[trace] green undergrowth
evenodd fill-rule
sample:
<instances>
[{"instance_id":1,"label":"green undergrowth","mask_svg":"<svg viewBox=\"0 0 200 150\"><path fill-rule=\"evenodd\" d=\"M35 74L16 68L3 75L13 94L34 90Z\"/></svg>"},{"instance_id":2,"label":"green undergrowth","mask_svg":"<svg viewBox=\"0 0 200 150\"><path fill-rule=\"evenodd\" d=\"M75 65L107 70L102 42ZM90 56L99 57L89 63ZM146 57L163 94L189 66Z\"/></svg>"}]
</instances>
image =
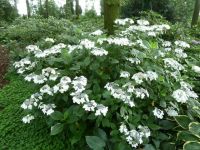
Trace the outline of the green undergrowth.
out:
<instances>
[{"instance_id":1,"label":"green undergrowth","mask_svg":"<svg viewBox=\"0 0 200 150\"><path fill-rule=\"evenodd\" d=\"M46 124L44 120L40 119L41 120L36 120L31 124L23 124L21 120L21 119L24 114L21 108L20 107L21 103L32 94L35 90L31 85L25 82L22 78L18 77L15 75L9 75L9 77L10 83L2 89L0 89L0 150L64 150L64 146L62 141L61 141L59 137L53 137L49 135L49 129Z\"/></svg>"}]
</instances>

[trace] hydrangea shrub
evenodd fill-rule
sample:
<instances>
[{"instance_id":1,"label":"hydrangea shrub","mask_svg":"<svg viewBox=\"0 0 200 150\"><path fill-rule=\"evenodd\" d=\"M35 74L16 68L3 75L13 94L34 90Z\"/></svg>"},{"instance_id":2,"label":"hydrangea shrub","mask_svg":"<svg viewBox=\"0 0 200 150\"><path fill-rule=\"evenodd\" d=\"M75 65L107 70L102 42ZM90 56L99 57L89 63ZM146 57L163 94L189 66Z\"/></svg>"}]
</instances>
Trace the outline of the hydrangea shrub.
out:
<instances>
[{"instance_id":1,"label":"hydrangea shrub","mask_svg":"<svg viewBox=\"0 0 200 150\"><path fill-rule=\"evenodd\" d=\"M173 139L173 133L166 133L167 130L174 126L173 118L181 114L188 105L198 99L198 95L193 91L193 87L189 82L188 77L184 74L189 70L193 70L196 74L200 73L200 67L188 65L187 60L188 56L183 49L190 48L189 44L181 40L171 41L165 41L162 37L170 28L168 24L152 25L146 20L137 20L135 24L132 19L118 19L115 21L118 28L115 35L108 37L100 30L87 34L85 39L80 39L79 45L65 45L64 42L42 50L36 45L30 45L26 47L27 53L27 57L20 60L14 63L17 73L21 74L27 82L34 84L38 87L38 92L33 94L30 98L25 100L21 106L28 114L21 120L25 123L30 123L38 117L44 117L51 126L51 134L55 135L61 132L67 133L72 146L85 137L86 141L90 148L95 149L94 147L103 148L108 145L114 149L120 149L121 144L127 149L152 146L147 143L154 143L155 147L160 148L169 138ZM44 41L53 43L54 39L48 38ZM95 134L96 136L85 136Z\"/></svg>"}]
</instances>

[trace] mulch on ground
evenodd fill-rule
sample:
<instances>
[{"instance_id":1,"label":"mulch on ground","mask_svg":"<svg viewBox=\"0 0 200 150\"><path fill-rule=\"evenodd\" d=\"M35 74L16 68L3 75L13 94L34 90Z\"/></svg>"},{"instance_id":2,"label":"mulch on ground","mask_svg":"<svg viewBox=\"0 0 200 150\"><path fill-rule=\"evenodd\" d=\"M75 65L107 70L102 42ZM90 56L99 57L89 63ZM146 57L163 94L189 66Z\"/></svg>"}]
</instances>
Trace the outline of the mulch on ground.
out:
<instances>
[{"instance_id":1,"label":"mulch on ground","mask_svg":"<svg viewBox=\"0 0 200 150\"><path fill-rule=\"evenodd\" d=\"M0 88L2 88L8 81L5 80L4 77L6 73L9 63L9 57L8 50L7 50L2 46L0 44Z\"/></svg>"}]
</instances>

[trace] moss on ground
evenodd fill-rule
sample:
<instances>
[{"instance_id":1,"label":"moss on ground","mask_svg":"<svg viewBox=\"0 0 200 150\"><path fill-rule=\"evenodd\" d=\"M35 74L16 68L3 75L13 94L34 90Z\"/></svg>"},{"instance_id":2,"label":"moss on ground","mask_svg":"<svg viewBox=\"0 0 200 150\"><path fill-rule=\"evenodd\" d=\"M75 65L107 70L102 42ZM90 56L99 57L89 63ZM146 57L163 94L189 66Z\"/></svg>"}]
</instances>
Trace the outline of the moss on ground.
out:
<instances>
[{"instance_id":1,"label":"moss on ground","mask_svg":"<svg viewBox=\"0 0 200 150\"><path fill-rule=\"evenodd\" d=\"M23 110L20 107L21 103L27 98L34 92L35 92L35 88L31 86L31 85L27 83L21 78L14 75L9 76L10 83L2 89L0 89L0 150L63 150L65 149L63 143L60 139L59 137L54 137L50 136L50 132L48 127L45 122L46 121L40 120L35 120L30 124L23 124L21 120L21 119L24 114Z\"/></svg>"}]
</instances>

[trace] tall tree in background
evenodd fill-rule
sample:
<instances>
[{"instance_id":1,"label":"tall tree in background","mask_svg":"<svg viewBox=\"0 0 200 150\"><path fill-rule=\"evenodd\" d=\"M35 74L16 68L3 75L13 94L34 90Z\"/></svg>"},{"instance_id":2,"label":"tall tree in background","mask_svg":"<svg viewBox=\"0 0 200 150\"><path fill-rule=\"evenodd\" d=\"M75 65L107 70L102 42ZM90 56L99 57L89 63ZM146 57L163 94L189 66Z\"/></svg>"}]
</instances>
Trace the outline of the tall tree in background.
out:
<instances>
[{"instance_id":1,"label":"tall tree in background","mask_svg":"<svg viewBox=\"0 0 200 150\"><path fill-rule=\"evenodd\" d=\"M74 4L73 6L73 0L69 0L70 2L70 8L73 15L74 13L74 6L73 8Z\"/></svg>"},{"instance_id":2,"label":"tall tree in background","mask_svg":"<svg viewBox=\"0 0 200 150\"><path fill-rule=\"evenodd\" d=\"M200 0L196 0L196 1L193 14L192 23L191 24L192 26L197 25L200 11Z\"/></svg>"},{"instance_id":3,"label":"tall tree in background","mask_svg":"<svg viewBox=\"0 0 200 150\"><path fill-rule=\"evenodd\" d=\"M6 21L10 22L14 20L18 15L17 13L17 9L13 6L10 4L8 0L0 0L0 25L2 21Z\"/></svg>"},{"instance_id":4,"label":"tall tree in background","mask_svg":"<svg viewBox=\"0 0 200 150\"><path fill-rule=\"evenodd\" d=\"M66 18L70 18L71 15L74 14L73 4L73 0L66 0L65 9L65 14Z\"/></svg>"},{"instance_id":5,"label":"tall tree in background","mask_svg":"<svg viewBox=\"0 0 200 150\"><path fill-rule=\"evenodd\" d=\"M30 17L31 15L31 11L30 7L29 0L26 0L27 12L27 16Z\"/></svg>"},{"instance_id":6,"label":"tall tree in background","mask_svg":"<svg viewBox=\"0 0 200 150\"><path fill-rule=\"evenodd\" d=\"M39 0L38 3L38 10L40 15L44 13L43 12L42 0Z\"/></svg>"},{"instance_id":7,"label":"tall tree in background","mask_svg":"<svg viewBox=\"0 0 200 150\"><path fill-rule=\"evenodd\" d=\"M49 0L45 0L45 17L48 18L49 16Z\"/></svg>"},{"instance_id":8,"label":"tall tree in background","mask_svg":"<svg viewBox=\"0 0 200 150\"><path fill-rule=\"evenodd\" d=\"M115 18L116 20L119 16L120 10L120 0L104 0L104 4L103 2L104 6L104 28L107 29L108 33L108 35L114 34L114 24Z\"/></svg>"},{"instance_id":9,"label":"tall tree in background","mask_svg":"<svg viewBox=\"0 0 200 150\"><path fill-rule=\"evenodd\" d=\"M14 0L14 5L17 10L17 0Z\"/></svg>"},{"instance_id":10,"label":"tall tree in background","mask_svg":"<svg viewBox=\"0 0 200 150\"><path fill-rule=\"evenodd\" d=\"M79 16L82 12L81 8L79 4L79 0L76 0L76 3L75 10L77 18L79 18Z\"/></svg>"}]
</instances>

